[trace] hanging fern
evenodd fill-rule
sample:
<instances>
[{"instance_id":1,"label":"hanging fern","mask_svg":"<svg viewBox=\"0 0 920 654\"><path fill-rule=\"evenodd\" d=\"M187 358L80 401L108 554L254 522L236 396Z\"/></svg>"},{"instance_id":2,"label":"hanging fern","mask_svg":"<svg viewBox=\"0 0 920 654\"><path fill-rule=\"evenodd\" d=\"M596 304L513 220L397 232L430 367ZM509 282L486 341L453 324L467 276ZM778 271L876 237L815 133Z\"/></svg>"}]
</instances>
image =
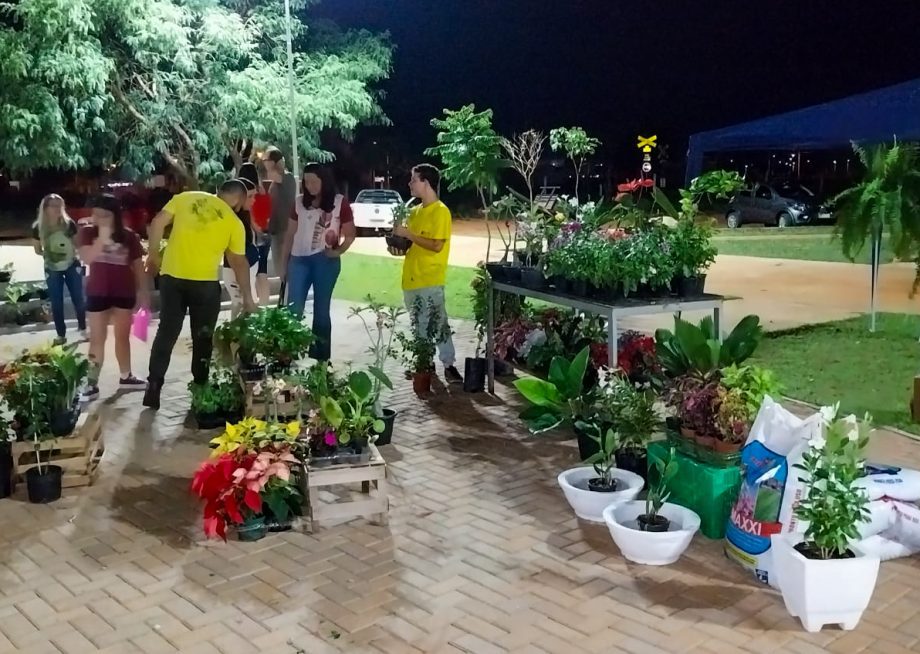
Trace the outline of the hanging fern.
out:
<instances>
[{"instance_id":1,"label":"hanging fern","mask_svg":"<svg viewBox=\"0 0 920 654\"><path fill-rule=\"evenodd\" d=\"M890 246L896 257L903 259L915 258L920 238L920 153L916 144L895 142L892 145L881 144L865 148L853 144L854 150L866 169L865 178L860 184L841 193L834 199L838 212L837 234L841 238L844 254L852 261L861 252L867 240L881 239L883 233L888 232Z\"/></svg>"}]
</instances>

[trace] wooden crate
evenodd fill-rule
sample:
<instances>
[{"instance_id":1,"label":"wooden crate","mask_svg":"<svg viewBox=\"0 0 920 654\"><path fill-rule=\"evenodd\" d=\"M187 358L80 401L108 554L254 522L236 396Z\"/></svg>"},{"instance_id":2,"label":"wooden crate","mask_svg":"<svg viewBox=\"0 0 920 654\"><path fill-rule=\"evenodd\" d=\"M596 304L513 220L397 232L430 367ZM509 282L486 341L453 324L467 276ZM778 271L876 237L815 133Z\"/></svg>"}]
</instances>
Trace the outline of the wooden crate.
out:
<instances>
[{"instance_id":1,"label":"wooden crate","mask_svg":"<svg viewBox=\"0 0 920 654\"><path fill-rule=\"evenodd\" d=\"M387 524L388 498L385 461L375 446L370 444L370 458L368 462L359 464L347 464L324 467L311 467L309 461L305 466L305 496L307 504L305 514L308 526L307 531L311 533L319 521L359 517L377 517L379 524ZM322 502L319 497L320 489L334 486L360 483L362 495L357 499L328 503Z\"/></svg>"},{"instance_id":2,"label":"wooden crate","mask_svg":"<svg viewBox=\"0 0 920 654\"><path fill-rule=\"evenodd\" d=\"M261 419L268 418L268 406L263 397L255 394L254 387L259 382L243 382L244 386L245 410L245 415ZM298 404L294 399L287 401L278 402L278 415L283 418L286 417L296 416L298 409Z\"/></svg>"},{"instance_id":3,"label":"wooden crate","mask_svg":"<svg viewBox=\"0 0 920 654\"><path fill-rule=\"evenodd\" d=\"M60 466L63 470L62 487L68 488L88 486L93 483L99 462L104 454L104 446L101 416L97 413L83 413L80 417L73 435L42 442L38 448L41 452L42 465L49 464ZM12 443L13 471L24 483L24 472L37 466L35 444L29 441Z\"/></svg>"}]
</instances>

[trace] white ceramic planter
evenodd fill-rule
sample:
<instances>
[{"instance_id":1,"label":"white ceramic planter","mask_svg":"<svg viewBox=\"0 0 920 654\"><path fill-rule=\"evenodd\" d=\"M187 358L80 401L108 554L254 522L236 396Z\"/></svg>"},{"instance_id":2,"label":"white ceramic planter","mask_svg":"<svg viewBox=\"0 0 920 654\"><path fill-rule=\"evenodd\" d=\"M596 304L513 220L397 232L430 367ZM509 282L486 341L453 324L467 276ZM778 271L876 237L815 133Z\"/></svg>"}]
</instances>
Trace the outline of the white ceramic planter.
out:
<instances>
[{"instance_id":1,"label":"white ceramic planter","mask_svg":"<svg viewBox=\"0 0 920 654\"><path fill-rule=\"evenodd\" d=\"M618 469L613 469L613 476L617 480L620 490L608 493L595 492L587 490L587 481L598 476L592 466L582 466L567 470L559 474L557 481L566 498L578 517L588 521L602 523L604 509L610 506L634 499L642 489L645 481L638 475L629 471Z\"/></svg>"},{"instance_id":2,"label":"white ceramic planter","mask_svg":"<svg viewBox=\"0 0 920 654\"><path fill-rule=\"evenodd\" d=\"M825 625L838 625L844 630L851 630L856 627L869 603L875 587L880 564L880 558L862 552L857 546L849 547L857 557L850 559L815 560L806 558L793 548L803 540L803 533L774 535L770 538L774 572L788 612L793 617L798 617L807 632L819 632Z\"/></svg>"},{"instance_id":3,"label":"white ceramic planter","mask_svg":"<svg viewBox=\"0 0 920 654\"><path fill-rule=\"evenodd\" d=\"M638 530L637 517L646 513L646 503L642 501L631 501L615 506L607 507L602 515L613 539L626 559L644 565L667 565L676 562L689 545L700 526L700 517L691 510L674 504L666 503L661 507L659 514L669 519L671 524L668 532L647 532Z\"/></svg>"}]
</instances>

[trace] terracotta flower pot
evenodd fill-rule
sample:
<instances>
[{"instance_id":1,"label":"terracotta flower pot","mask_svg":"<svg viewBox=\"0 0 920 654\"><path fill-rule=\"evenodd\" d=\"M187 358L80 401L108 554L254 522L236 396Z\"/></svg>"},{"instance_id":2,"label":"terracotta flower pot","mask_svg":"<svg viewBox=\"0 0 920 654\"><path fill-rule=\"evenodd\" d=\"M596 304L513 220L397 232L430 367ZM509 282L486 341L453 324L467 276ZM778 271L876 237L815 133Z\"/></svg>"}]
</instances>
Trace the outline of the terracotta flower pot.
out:
<instances>
[{"instance_id":1,"label":"terracotta flower pot","mask_svg":"<svg viewBox=\"0 0 920 654\"><path fill-rule=\"evenodd\" d=\"M696 433L695 440L697 445L703 448L708 449L713 449L715 442L715 438L711 436L704 436Z\"/></svg>"},{"instance_id":2,"label":"terracotta flower pot","mask_svg":"<svg viewBox=\"0 0 920 654\"><path fill-rule=\"evenodd\" d=\"M715 439L713 445L715 451L720 453L729 454L739 452L742 447L742 443L735 443L719 439Z\"/></svg>"},{"instance_id":3,"label":"terracotta flower pot","mask_svg":"<svg viewBox=\"0 0 920 654\"><path fill-rule=\"evenodd\" d=\"M430 372L418 372L413 375L413 390L418 395L424 395L431 392L431 379L432 377Z\"/></svg>"},{"instance_id":4,"label":"terracotta flower pot","mask_svg":"<svg viewBox=\"0 0 920 654\"><path fill-rule=\"evenodd\" d=\"M697 436L695 430L687 427L681 427L680 430L682 437L690 441L696 441Z\"/></svg>"}]
</instances>

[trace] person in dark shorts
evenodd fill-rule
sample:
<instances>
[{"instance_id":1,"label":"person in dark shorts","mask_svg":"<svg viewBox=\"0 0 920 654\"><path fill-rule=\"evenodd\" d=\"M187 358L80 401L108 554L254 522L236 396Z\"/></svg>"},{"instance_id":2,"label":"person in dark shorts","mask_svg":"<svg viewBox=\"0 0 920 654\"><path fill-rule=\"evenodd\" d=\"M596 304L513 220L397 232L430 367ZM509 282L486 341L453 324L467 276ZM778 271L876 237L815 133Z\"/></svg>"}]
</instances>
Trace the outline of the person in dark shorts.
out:
<instances>
[{"instance_id":1,"label":"person in dark shorts","mask_svg":"<svg viewBox=\"0 0 920 654\"><path fill-rule=\"evenodd\" d=\"M95 399L99 395L98 381L103 363L109 325L113 327L115 339L115 353L120 372L120 388L128 390L144 390L147 384L133 375L131 367L130 336L133 313L137 307L149 307L149 297L143 263L143 249L138 235L123 225L121 204L113 195L103 194L92 200L91 225L81 228L77 236L80 257L89 267L89 275L86 284L86 308L88 316L90 344L89 353L90 364L89 385L84 394L86 400Z\"/></svg>"}]
</instances>

